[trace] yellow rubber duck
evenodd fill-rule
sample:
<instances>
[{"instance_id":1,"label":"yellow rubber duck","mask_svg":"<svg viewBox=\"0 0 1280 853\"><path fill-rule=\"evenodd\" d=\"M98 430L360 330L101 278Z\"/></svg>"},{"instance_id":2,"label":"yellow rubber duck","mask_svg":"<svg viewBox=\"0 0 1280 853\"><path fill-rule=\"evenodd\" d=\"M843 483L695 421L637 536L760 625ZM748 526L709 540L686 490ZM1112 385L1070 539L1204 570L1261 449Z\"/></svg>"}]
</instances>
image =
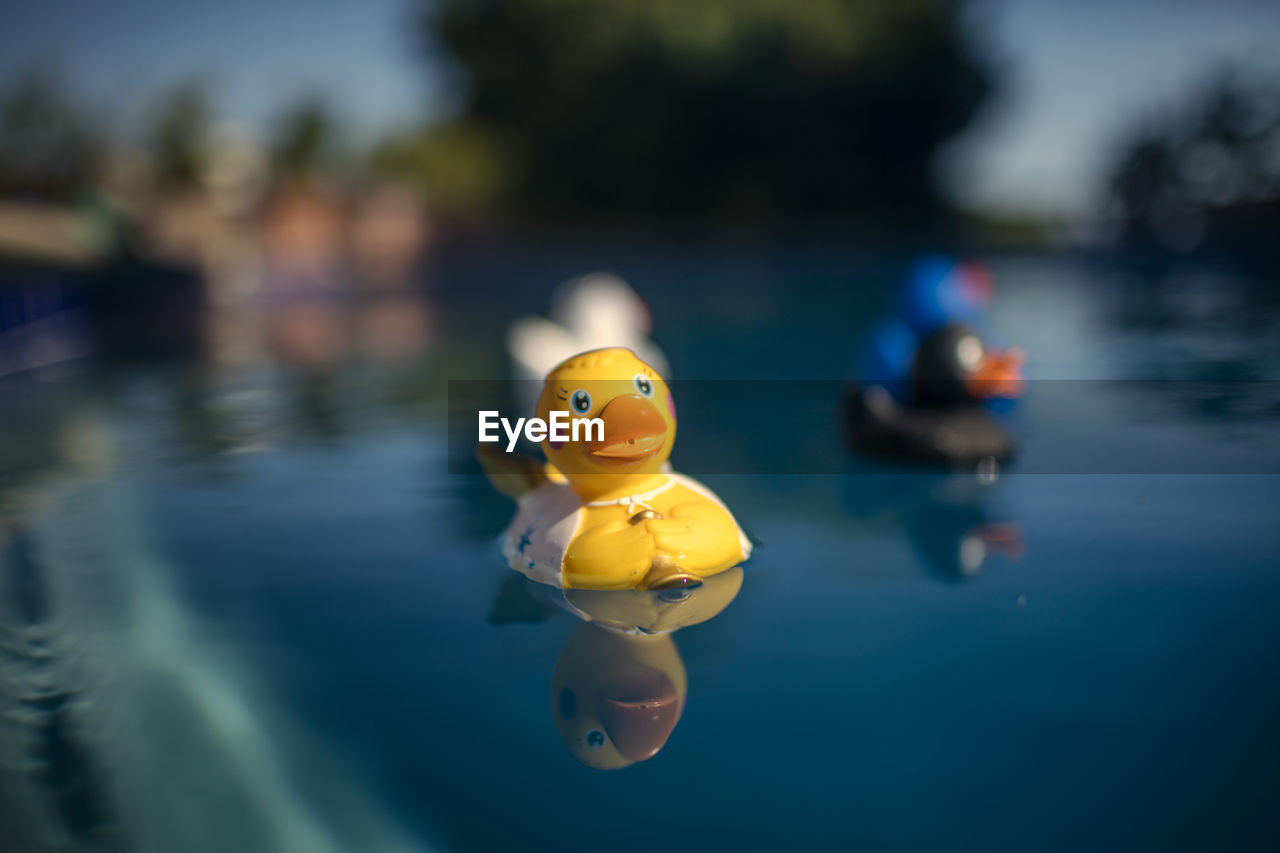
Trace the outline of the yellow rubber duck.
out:
<instances>
[{"instance_id":1,"label":"yellow rubber duck","mask_svg":"<svg viewBox=\"0 0 1280 853\"><path fill-rule=\"evenodd\" d=\"M676 433L676 409L669 388L655 370L626 348L605 348L585 352L564 361L548 374L538 401L538 417L548 422L552 411L567 412L572 418L599 418L604 422L603 437L593 441L541 442L549 463L543 469L517 469L517 463L499 451L482 451L481 459L498 489L518 499L518 511L504 538L504 553L511 567L538 581L564 588L608 589L665 588L691 584L739 564L751 554L751 544L722 502L707 487L666 467Z\"/></svg>"},{"instance_id":2,"label":"yellow rubber duck","mask_svg":"<svg viewBox=\"0 0 1280 853\"><path fill-rule=\"evenodd\" d=\"M672 635L677 629L709 620L726 608L736 596L742 584L742 569L733 567L694 587L619 591L576 590L563 592L567 606L585 621L568 638L551 677L552 718L568 749L581 762L597 769L618 769L653 757L663 748L685 709L688 687L687 673Z\"/></svg>"},{"instance_id":3,"label":"yellow rubber duck","mask_svg":"<svg viewBox=\"0 0 1280 853\"><path fill-rule=\"evenodd\" d=\"M584 764L599 769L616 769L650 759L663 748L685 709L688 686L686 671L673 636L677 630L713 619L737 597L743 582L743 570L736 566L692 585L657 589L598 590L584 589L555 589L512 574L504 583L488 619L493 624L542 621L557 605L583 621L565 642L551 679L551 708L555 725L572 755Z\"/></svg>"},{"instance_id":4,"label":"yellow rubber duck","mask_svg":"<svg viewBox=\"0 0 1280 853\"><path fill-rule=\"evenodd\" d=\"M683 713L688 689L686 669L670 633L652 636L623 634L589 622L578 625L566 642L551 678L551 700L554 723L571 754L583 764L602 770L619 769L653 757L663 748Z\"/></svg>"}]
</instances>

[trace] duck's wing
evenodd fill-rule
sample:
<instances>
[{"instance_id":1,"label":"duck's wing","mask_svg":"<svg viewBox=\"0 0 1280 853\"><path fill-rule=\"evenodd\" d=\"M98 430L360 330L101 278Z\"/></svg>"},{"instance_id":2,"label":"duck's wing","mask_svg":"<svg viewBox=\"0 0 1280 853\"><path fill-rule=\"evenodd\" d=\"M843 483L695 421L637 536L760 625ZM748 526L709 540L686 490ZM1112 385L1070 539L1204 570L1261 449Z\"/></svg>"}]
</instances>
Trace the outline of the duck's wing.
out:
<instances>
[{"instance_id":1,"label":"duck's wing","mask_svg":"<svg viewBox=\"0 0 1280 853\"><path fill-rule=\"evenodd\" d=\"M519 453L508 453L487 444L478 444L476 454L483 470L495 490L517 501L549 478L542 463L532 457Z\"/></svg>"}]
</instances>

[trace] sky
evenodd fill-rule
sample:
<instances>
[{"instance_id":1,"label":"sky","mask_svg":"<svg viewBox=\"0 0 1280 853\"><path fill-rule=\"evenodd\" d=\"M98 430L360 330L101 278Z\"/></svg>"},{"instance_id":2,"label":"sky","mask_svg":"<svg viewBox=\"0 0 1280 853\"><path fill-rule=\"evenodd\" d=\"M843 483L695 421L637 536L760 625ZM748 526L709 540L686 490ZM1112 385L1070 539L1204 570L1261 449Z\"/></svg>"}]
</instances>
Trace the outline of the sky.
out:
<instances>
[{"instance_id":1,"label":"sky","mask_svg":"<svg viewBox=\"0 0 1280 853\"><path fill-rule=\"evenodd\" d=\"M987 0L975 9L975 35L989 46L1004 73L1001 90L944 160L943 173L957 198L967 206L993 213L1031 214L1068 219L1089 214L1098 204L1115 145L1135 120L1175 107L1208 75L1228 62L1244 63L1280 76L1280 0Z\"/></svg>"},{"instance_id":2,"label":"sky","mask_svg":"<svg viewBox=\"0 0 1280 853\"><path fill-rule=\"evenodd\" d=\"M436 105L415 27L415 7L411 0L353 0L339 3L322 0L0 0L0 80L36 62L59 69L75 91L87 92L92 100L117 115L143 113L165 90L187 79L206 81L222 116L259 125L280 109L318 92L330 99L340 114L367 135L408 123Z\"/></svg>"},{"instance_id":3,"label":"sky","mask_svg":"<svg viewBox=\"0 0 1280 853\"><path fill-rule=\"evenodd\" d=\"M1096 207L1114 141L1133 118L1176 103L1189 88L1225 61L1237 60L1280 70L1280 0L975 0L971 22L975 36L996 61L1003 85L972 127L946 150L939 166L948 189L964 206L994 214L1028 214L1070 219ZM110 121L137 117L176 81L207 80L222 116L260 126L276 111L311 94L323 94L363 139L446 109L445 89L430 73L418 40L413 0L366 0L326 3L315 0L110 0L0 0L0 81L37 62L60 69L74 90L86 93Z\"/></svg>"}]
</instances>

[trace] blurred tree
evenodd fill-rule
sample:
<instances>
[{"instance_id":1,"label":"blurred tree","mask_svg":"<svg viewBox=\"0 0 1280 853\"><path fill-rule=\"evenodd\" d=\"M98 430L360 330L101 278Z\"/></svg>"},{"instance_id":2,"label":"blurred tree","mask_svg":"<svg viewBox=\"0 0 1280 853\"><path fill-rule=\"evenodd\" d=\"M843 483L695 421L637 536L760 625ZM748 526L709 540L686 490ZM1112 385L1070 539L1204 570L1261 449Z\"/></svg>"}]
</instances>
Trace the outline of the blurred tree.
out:
<instances>
[{"instance_id":1,"label":"blurred tree","mask_svg":"<svg viewBox=\"0 0 1280 853\"><path fill-rule=\"evenodd\" d=\"M83 107L68 96L58 75L44 69L33 69L21 74L0 96L0 194L64 199L88 187L103 155L104 141L95 130L95 125Z\"/></svg>"},{"instance_id":2,"label":"blurred tree","mask_svg":"<svg viewBox=\"0 0 1280 853\"><path fill-rule=\"evenodd\" d=\"M942 207L930 167L938 145L965 127L989 93L989 77L961 26L961 0L436 0L424 17L428 41L440 41L466 72L466 104L458 121L500 162L497 200L519 213L565 215L738 216L932 213Z\"/></svg>"},{"instance_id":3,"label":"blurred tree","mask_svg":"<svg viewBox=\"0 0 1280 853\"><path fill-rule=\"evenodd\" d=\"M172 90L161 102L154 116L149 142L155 179L159 188L165 191L189 190L199 186L205 173L211 137L211 110L207 90L200 82L187 82Z\"/></svg>"},{"instance_id":4,"label":"blurred tree","mask_svg":"<svg viewBox=\"0 0 1280 853\"><path fill-rule=\"evenodd\" d=\"M324 101L318 97L305 99L284 113L272 145L271 157L272 171L279 178L297 179L315 175L330 165L335 153L335 122L330 110Z\"/></svg>"},{"instance_id":5,"label":"blurred tree","mask_svg":"<svg viewBox=\"0 0 1280 853\"><path fill-rule=\"evenodd\" d=\"M1125 216L1162 218L1172 212L1193 212L1223 206L1280 198L1280 82L1234 68L1218 72L1178 109L1155 118L1145 118L1122 145L1109 181L1113 196Z\"/></svg>"},{"instance_id":6,"label":"blurred tree","mask_svg":"<svg viewBox=\"0 0 1280 853\"><path fill-rule=\"evenodd\" d=\"M505 161L495 146L493 136L467 122L458 121L426 131L411 132L384 140L373 153L372 174L408 184L429 200L432 210L445 217L458 218L466 217L492 205L506 179Z\"/></svg>"}]
</instances>

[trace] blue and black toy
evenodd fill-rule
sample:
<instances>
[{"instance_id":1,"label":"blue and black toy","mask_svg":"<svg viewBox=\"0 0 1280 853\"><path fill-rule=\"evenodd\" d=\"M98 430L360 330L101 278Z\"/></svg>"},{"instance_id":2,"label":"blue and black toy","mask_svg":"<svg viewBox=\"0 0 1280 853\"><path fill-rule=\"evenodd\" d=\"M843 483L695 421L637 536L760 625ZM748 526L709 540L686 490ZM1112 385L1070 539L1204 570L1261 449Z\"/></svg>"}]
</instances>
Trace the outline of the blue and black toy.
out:
<instances>
[{"instance_id":1,"label":"blue and black toy","mask_svg":"<svg viewBox=\"0 0 1280 853\"><path fill-rule=\"evenodd\" d=\"M1000 462L1014 455L1014 441L996 415L1022 394L1021 367L1024 355L1017 349L1000 350L987 345L981 332L984 315L994 289L990 273L979 264L931 255L912 265L893 317L876 329L864 354L858 380L849 387L846 402L846 431L854 446L868 453L960 465L991 457Z\"/></svg>"}]
</instances>

